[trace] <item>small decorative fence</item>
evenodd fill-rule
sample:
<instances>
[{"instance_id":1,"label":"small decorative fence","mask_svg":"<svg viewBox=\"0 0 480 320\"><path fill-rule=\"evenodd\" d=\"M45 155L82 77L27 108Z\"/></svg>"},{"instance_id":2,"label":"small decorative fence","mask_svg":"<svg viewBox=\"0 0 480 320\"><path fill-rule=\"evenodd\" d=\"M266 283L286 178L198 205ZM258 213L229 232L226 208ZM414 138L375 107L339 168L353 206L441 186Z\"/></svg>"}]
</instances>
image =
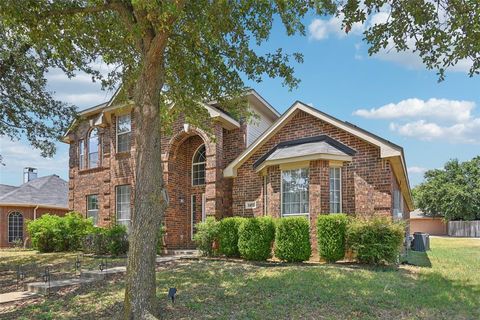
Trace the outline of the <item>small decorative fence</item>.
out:
<instances>
[{"instance_id":1,"label":"small decorative fence","mask_svg":"<svg viewBox=\"0 0 480 320\"><path fill-rule=\"evenodd\" d=\"M59 264L43 264L34 262L22 264L16 264L0 266L0 294L17 291L23 291L27 283L37 282L44 283L46 288L50 287L50 283L54 281L67 279L78 278L82 277L82 273L89 271L99 271L103 274L105 279L107 279L108 271L112 268L126 265L126 258L115 258L104 256L96 256L79 254L73 259L69 259ZM49 290L47 289L45 293L48 294Z\"/></svg>"},{"instance_id":2,"label":"small decorative fence","mask_svg":"<svg viewBox=\"0 0 480 320\"><path fill-rule=\"evenodd\" d=\"M449 236L458 237L479 237L480 239L480 221L449 221L448 224L448 234Z\"/></svg>"}]
</instances>

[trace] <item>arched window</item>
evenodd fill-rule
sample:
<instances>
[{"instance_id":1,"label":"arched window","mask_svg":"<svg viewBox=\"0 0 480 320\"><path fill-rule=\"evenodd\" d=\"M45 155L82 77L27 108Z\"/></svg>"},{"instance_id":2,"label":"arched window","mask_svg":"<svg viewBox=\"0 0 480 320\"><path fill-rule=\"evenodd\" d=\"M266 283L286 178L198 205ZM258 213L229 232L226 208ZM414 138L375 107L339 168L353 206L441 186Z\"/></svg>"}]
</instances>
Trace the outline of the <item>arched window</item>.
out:
<instances>
[{"instance_id":1,"label":"arched window","mask_svg":"<svg viewBox=\"0 0 480 320\"><path fill-rule=\"evenodd\" d=\"M205 183L205 179L206 157L206 150L205 145L201 145L196 151L194 154L192 162L192 184L193 186L200 185L204 185Z\"/></svg>"},{"instance_id":2,"label":"arched window","mask_svg":"<svg viewBox=\"0 0 480 320\"><path fill-rule=\"evenodd\" d=\"M98 129L94 128L90 133L88 140L88 164L89 168L95 168L99 166L99 136Z\"/></svg>"},{"instance_id":3,"label":"arched window","mask_svg":"<svg viewBox=\"0 0 480 320\"><path fill-rule=\"evenodd\" d=\"M23 243L23 215L19 212L11 212L8 217L8 242L11 243L17 241L22 241Z\"/></svg>"}]
</instances>

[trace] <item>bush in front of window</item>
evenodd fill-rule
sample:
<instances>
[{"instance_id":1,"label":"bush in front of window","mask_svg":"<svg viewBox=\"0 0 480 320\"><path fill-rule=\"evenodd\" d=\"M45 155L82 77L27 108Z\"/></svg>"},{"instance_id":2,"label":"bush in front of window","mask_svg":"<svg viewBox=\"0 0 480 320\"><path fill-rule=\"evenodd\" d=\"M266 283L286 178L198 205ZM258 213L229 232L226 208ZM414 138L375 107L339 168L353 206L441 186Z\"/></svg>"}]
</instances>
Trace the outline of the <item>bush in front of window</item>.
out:
<instances>
[{"instance_id":1,"label":"bush in front of window","mask_svg":"<svg viewBox=\"0 0 480 320\"><path fill-rule=\"evenodd\" d=\"M218 253L214 247L214 242L218 240L218 232L219 222L213 217L207 217L207 219L203 222L196 224L196 231L194 236L194 240L197 246L197 248L201 251L203 255L209 256L213 256Z\"/></svg>"},{"instance_id":2,"label":"bush in front of window","mask_svg":"<svg viewBox=\"0 0 480 320\"><path fill-rule=\"evenodd\" d=\"M373 218L368 220L358 219L354 219L349 225L347 231L347 245L353 252L359 262L362 263L378 265L378 264L393 263L397 262L399 255L401 251L404 238L405 227L403 222L394 222L386 218Z\"/></svg>"},{"instance_id":3,"label":"bush in front of window","mask_svg":"<svg viewBox=\"0 0 480 320\"><path fill-rule=\"evenodd\" d=\"M240 253L238 248L239 228L241 224L245 219L241 217L229 217L221 220L220 219L218 233L219 247L219 252L224 255L228 257L239 257Z\"/></svg>"},{"instance_id":4,"label":"bush in front of window","mask_svg":"<svg viewBox=\"0 0 480 320\"><path fill-rule=\"evenodd\" d=\"M98 255L103 255L107 254L115 256L124 255L128 252L129 243L128 242L128 234L125 225L114 225L114 226L107 228L96 227L87 235L83 239L82 250L87 253L92 253Z\"/></svg>"},{"instance_id":5,"label":"bush in front of window","mask_svg":"<svg viewBox=\"0 0 480 320\"><path fill-rule=\"evenodd\" d=\"M76 212L70 212L63 217L47 214L42 215L40 218L27 222L27 229L32 241L32 247L41 252L50 252L75 251L81 248L83 239L87 234L91 233L94 227L91 219L86 219Z\"/></svg>"},{"instance_id":6,"label":"bush in front of window","mask_svg":"<svg viewBox=\"0 0 480 320\"><path fill-rule=\"evenodd\" d=\"M239 235L238 246L241 257L249 260L264 261L271 257L272 250L272 246L275 236L275 224L273 219L269 217L263 217L259 218L249 218L242 222L239 228Z\"/></svg>"},{"instance_id":7,"label":"bush in front of window","mask_svg":"<svg viewBox=\"0 0 480 320\"><path fill-rule=\"evenodd\" d=\"M281 260L289 262L300 262L308 260L311 254L311 249L309 231L310 228L308 220L304 217L286 217L278 220L276 224L275 244L274 253L275 251L275 256Z\"/></svg>"},{"instance_id":8,"label":"bush in front of window","mask_svg":"<svg viewBox=\"0 0 480 320\"><path fill-rule=\"evenodd\" d=\"M331 214L327 215L319 215L317 219L317 236L319 256L327 262L332 263L344 258L345 254L345 243L348 218L345 214Z\"/></svg>"}]
</instances>

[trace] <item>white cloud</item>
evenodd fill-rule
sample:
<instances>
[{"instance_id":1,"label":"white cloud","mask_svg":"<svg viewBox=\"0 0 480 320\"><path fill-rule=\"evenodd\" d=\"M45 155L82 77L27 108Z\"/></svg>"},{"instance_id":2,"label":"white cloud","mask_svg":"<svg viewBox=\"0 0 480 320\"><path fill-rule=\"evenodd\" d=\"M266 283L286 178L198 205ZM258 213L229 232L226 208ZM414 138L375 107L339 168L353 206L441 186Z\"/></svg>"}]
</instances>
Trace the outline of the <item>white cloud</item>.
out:
<instances>
[{"instance_id":1,"label":"white cloud","mask_svg":"<svg viewBox=\"0 0 480 320\"><path fill-rule=\"evenodd\" d=\"M444 140L453 143L476 144L480 144L480 118L474 115L475 103L471 101L467 101L440 99L433 98L425 101L417 98L411 98L395 103L390 103L377 108L365 109L358 109L352 114L370 119L396 119L389 126L390 130L402 136L414 138L425 141L440 140Z\"/></svg>"},{"instance_id":2,"label":"white cloud","mask_svg":"<svg viewBox=\"0 0 480 320\"><path fill-rule=\"evenodd\" d=\"M480 144L480 118L474 118L461 123L455 123L457 124L443 126L436 123L420 120L403 124L391 123L389 128L393 131L403 136L416 138L425 141L439 140L441 139L452 143L475 144Z\"/></svg>"},{"instance_id":3,"label":"white cloud","mask_svg":"<svg viewBox=\"0 0 480 320\"><path fill-rule=\"evenodd\" d=\"M343 15L339 16L334 16L328 19L314 19L308 27L310 38L316 40L323 40L329 38L330 36L334 36L338 38L342 38L348 35L342 27ZM364 26L360 23L355 23L349 31L349 34L361 34L364 30Z\"/></svg>"},{"instance_id":4,"label":"white cloud","mask_svg":"<svg viewBox=\"0 0 480 320\"><path fill-rule=\"evenodd\" d=\"M408 167L407 170L409 174L421 174L425 173L428 169L423 167L415 166L411 166L413 167Z\"/></svg>"},{"instance_id":5,"label":"white cloud","mask_svg":"<svg viewBox=\"0 0 480 320\"><path fill-rule=\"evenodd\" d=\"M79 93L75 93L67 94L68 93L57 94L55 97L61 101L69 103L79 106L91 106L96 105L102 103L106 101L111 97L111 93L107 92L101 92L96 91L96 92Z\"/></svg>"},{"instance_id":6,"label":"white cloud","mask_svg":"<svg viewBox=\"0 0 480 320\"><path fill-rule=\"evenodd\" d=\"M469 120L472 116L471 112L475 107L475 103L471 101L463 101L431 98L427 101L415 98L411 98L395 103L390 103L378 108L355 110L354 115L360 116L365 118L378 119L388 119L411 118L437 119L442 120L460 122Z\"/></svg>"},{"instance_id":7,"label":"white cloud","mask_svg":"<svg viewBox=\"0 0 480 320\"><path fill-rule=\"evenodd\" d=\"M26 142L22 140L18 141L12 141L8 138L4 136L0 136L0 145L1 153L5 166L0 166L0 183L19 185L22 181L22 173L24 167L34 167L38 169L39 176L43 176L51 174L57 174L67 181L68 175L68 146L63 144L58 144L57 154L52 158L45 158L40 155L40 151L34 149Z\"/></svg>"}]
</instances>

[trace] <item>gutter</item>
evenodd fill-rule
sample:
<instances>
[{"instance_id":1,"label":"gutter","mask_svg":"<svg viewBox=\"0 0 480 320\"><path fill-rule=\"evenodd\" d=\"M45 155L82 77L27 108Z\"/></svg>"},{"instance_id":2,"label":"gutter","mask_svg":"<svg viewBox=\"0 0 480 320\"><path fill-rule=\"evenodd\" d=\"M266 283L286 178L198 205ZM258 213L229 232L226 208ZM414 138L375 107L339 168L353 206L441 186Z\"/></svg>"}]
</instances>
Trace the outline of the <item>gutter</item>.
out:
<instances>
[{"instance_id":1,"label":"gutter","mask_svg":"<svg viewBox=\"0 0 480 320\"><path fill-rule=\"evenodd\" d=\"M38 205L34 208L33 219L34 220L36 220L37 214L36 215L37 210L39 207L39 205Z\"/></svg>"}]
</instances>

